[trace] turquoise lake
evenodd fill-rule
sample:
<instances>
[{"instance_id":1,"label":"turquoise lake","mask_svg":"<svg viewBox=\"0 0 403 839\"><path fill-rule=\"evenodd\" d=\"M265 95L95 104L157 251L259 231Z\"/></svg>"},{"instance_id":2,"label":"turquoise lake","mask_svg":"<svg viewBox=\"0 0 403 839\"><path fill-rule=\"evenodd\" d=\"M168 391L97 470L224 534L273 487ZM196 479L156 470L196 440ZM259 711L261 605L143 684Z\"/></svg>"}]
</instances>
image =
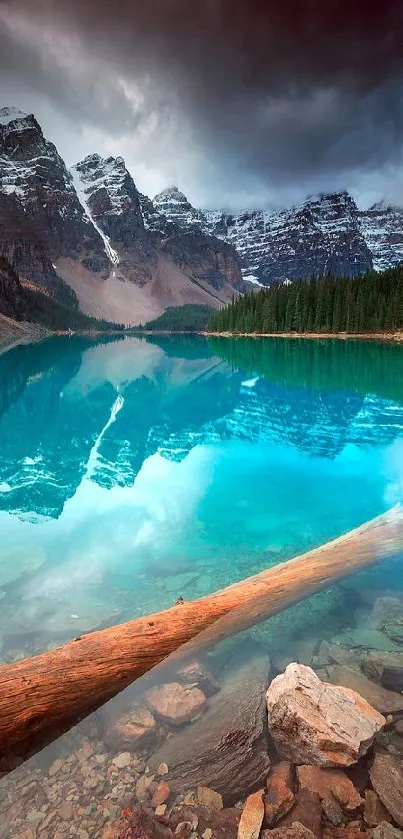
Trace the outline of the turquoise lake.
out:
<instances>
[{"instance_id":1,"label":"turquoise lake","mask_svg":"<svg viewBox=\"0 0 403 839\"><path fill-rule=\"evenodd\" d=\"M102 341L72 336L15 348L0 357L0 657L7 662L50 648L81 633L172 605L180 596L192 600L331 539L403 500L403 347L372 342L269 339L207 339L200 337L129 337Z\"/></svg>"}]
</instances>

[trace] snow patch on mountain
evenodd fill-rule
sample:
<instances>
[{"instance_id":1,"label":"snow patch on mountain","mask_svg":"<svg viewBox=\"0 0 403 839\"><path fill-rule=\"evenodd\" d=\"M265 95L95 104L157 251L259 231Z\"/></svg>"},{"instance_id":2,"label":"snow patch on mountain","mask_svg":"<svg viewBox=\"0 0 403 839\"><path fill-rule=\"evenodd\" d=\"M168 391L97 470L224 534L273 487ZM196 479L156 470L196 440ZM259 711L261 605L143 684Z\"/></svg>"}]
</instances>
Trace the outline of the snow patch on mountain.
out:
<instances>
[{"instance_id":1,"label":"snow patch on mountain","mask_svg":"<svg viewBox=\"0 0 403 839\"><path fill-rule=\"evenodd\" d=\"M117 252L112 246L108 237L101 228L95 219L88 204L88 194L92 191L85 182L85 178L82 177L82 173L78 170L77 166L73 166L70 170L73 184L78 198L89 221L94 227L101 237L104 244L105 251L112 265L116 267L119 263L119 256Z\"/></svg>"}]
</instances>

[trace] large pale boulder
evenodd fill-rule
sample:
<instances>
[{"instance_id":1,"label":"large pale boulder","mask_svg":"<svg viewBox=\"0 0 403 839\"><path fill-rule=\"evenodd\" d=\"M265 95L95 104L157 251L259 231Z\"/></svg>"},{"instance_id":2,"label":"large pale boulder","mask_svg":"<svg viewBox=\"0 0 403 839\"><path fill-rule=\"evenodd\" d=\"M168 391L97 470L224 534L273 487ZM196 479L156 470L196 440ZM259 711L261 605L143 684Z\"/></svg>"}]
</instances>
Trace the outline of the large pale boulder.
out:
<instances>
[{"instance_id":1,"label":"large pale boulder","mask_svg":"<svg viewBox=\"0 0 403 839\"><path fill-rule=\"evenodd\" d=\"M271 682L266 695L269 730L280 756L297 764L309 764L327 767L348 766L357 762L367 751L373 742L375 735L385 724L385 718L353 690L321 681L311 668L292 662L284 673L278 676Z\"/></svg>"}]
</instances>

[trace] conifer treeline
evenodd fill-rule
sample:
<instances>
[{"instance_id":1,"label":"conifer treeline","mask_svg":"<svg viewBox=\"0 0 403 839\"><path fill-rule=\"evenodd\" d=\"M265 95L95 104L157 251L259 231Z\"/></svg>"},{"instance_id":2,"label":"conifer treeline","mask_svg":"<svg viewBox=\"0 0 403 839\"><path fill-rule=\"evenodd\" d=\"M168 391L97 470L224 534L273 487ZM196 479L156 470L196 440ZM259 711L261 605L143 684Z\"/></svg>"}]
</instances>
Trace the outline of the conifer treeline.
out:
<instances>
[{"instance_id":1,"label":"conifer treeline","mask_svg":"<svg viewBox=\"0 0 403 839\"><path fill-rule=\"evenodd\" d=\"M208 328L213 332L256 333L295 332L301 333L310 332L336 333L340 332L359 333L386 332L403 329L403 266L381 272L372 272L352 278L313 278L307 281L297 281L289 285L278 285L245 294L214 314Z\"/></svg>"}]
</instances>

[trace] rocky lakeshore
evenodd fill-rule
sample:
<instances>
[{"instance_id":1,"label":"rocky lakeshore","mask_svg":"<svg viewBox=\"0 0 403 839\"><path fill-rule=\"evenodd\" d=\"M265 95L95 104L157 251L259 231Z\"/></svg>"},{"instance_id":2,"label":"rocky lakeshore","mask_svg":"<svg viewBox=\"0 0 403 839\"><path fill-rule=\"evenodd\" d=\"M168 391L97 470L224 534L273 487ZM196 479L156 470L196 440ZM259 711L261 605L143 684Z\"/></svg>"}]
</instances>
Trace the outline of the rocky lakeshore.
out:
<instances>
[{"instance_id":1,"label":"rocky lakeshore","mask_svg":"<svg viewBox=\"0 0 403 839\"><path fill-rule=\"evenodd\" d=\"M301 634L293 617L294 634L277 631L270 640L269 624L256 628L255 638L228 639L222 650L171 665L170 671L156 669L152 682L132 686L42 752L3 777L0 783L0 839L170 839L363 839L403 839L403 594L361 588L348 624L336 620L326 639L320 638L306 620L306 632Z\"/></svg>"}]
</instances>

